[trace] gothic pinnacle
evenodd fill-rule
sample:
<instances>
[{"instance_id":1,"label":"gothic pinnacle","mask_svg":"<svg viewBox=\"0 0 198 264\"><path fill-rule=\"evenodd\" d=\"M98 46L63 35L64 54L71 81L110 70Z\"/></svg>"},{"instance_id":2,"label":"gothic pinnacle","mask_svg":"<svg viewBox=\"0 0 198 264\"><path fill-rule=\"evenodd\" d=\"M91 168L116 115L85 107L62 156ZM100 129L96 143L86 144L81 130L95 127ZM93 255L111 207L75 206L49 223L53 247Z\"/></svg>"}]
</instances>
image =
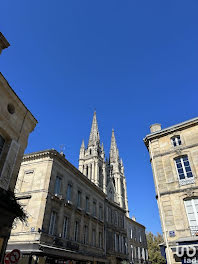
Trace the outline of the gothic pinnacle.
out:
<instances>
[{"instance_id":1,"label":"gothic pinnacle","mask_svg":"<svg viewBox=\"0 0 198 264\"><path fill-rule=\"evenodd\" d=\"M85 146L84 139L82 140L81 149L85 149Z\"/></svg>"},{"instance_id":2,"label":"gothic pinnacle","mask_svg":"<svg viewBox=\"0 0 198 264\"><path fill-rule=\"evenodd\" d=\"M110 161L117 161L119 158L119 154L116 142L114 131L114 129L112 129L111 143L110 152Z\"/></svg>"},{"instance_id":3,"label":"gothic pinnacle","mask_svg":"<svg viewBox=\"0 0 198 264\"><path fill-rule=\"evenodd\" d=\"M98 126L96 116L96 111L94 111L94 114L92 124L90 135L89 140L88 146L93 145L95 145L99 143L100 141Z\"/></svg>"}]
</instances>

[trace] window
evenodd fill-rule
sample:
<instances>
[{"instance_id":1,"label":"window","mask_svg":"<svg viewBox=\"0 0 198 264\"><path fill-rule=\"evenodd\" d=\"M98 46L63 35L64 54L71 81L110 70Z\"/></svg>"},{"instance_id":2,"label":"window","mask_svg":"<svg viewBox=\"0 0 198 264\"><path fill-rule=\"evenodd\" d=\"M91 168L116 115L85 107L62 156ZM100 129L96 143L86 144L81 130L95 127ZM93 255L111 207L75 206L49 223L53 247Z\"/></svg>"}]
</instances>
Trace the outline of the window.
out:
<instances>
[{"instance_id":1,"label":"window","mask_svg":"<svg viewBox=\"0 0 198 264\"><path fill-rule=\"evenodd\" d=\"M55 185L54 194L59 195L60 195L61 189L61 178L58 176L57 175Z\"/></svg>"},{"instance_id":2,"label":"window","mask_svg":"<svg viewBox=\"0 0 198 264\"><path fill-rule=\"evenodd\" d=\"M78 191L77 198L77 207L81 207L81 193L82 192Z\"/></svg>"},{"instance_id":3,"label":"window","mask_svg":"<svg viewBox=\"0 0 198 264\"><path fill-rule=\"evenodd\" d=\"M112 223L111 222L111 218L112 220L111 215L112 217L111 212L111 208L108 207L108 222Z\"/></svg>"},{"instance_id":4,"label":"window","mask_svg":"<svg viewBox=\"0 0 198 264\"><path fill-rule=\"evenodd\" d=\"M85 211L88 212L89 212L89 197L86 197Z\"/></svg>"},{"instance_id":5,"label":"window","mask_svg":"<svg viewBox=\"0 0 198 264\"><path fill-rule=\"evenodd\" d=\"M55 233L56 218L57 216L56 212L52 211L50 221L49 229L49 233L50 235L54 235Z\"/></svg>"},{"instance_id":6,"label":"window","mask_svg":"<svg viewBox=\"0 0 198 264\"><path fill-rule=\"evenodd\" d=\"M66 199L67 201L71 201L71 195L72 185L70 184L68 184L67 190Z\"/></svg>"},{"instance_id":7,"label":"window","mask_svg":"<svg viewBox=\"0 0 198 264\"><path fill-rule=\"evenodd\" d=\"M86 224L84 227L83 239L83 243L86 244L88 243L88 227Z\"/></svg>"},{"instance_id":8,"label":"window","mask_svg":"<svg viewBox=\"0 0 198 264\"><path fill-rule=\"evenodd\" d=\"M181 145L181 141L180 136L174 136L176 137L172 137L171 140L174 147Z\"/></svg>"},{"instance_id":9,"label":"window","mask_svg":"<svg viewBox=\"0 0 198 264\"><path fill-rule=\"evenodd\" d=\"M96 230L94 229L92 229L92 242L93 246L96 246Z\"/></svg>"},{"instance_id":10,"label":"window","mask_svg":"<svg viewBox=\"0 0 198 264\"><path fill-rule=\"evenodd\" d=\"M138 246L138 258L140 261L141 256L140 249Z\"/></svg>"},{"instance_id":11,"label":"window","mask_svg":"<svg viewBox=\"0 0 198 264\"><path fill-rule=\"evenodd\" d=\"M126 237L123 237L123 242L124 252L122 253L127 254L127 242Z\"/></svg>"},{"instance_id":12,"label":"window","mask_svg":"<svg viewBox=\"0 0 198 264\"><path fill-rule=\"evenodd\" d=\"M118 213L119 212L115 211L115 217L114 222L116 226L118 223Z\"/></svg>"},{"instance_id":13,"label":"window","mask_svg":"<svg viewBox=\"0 0 198 264\"><path fill-rule=\"evenodd\" d=\"M0 155L1 155L5 141L3 137L0 135Z\"/></svg>"},{"instance_id":14,"label":"window","mask_svg":"<svg viewBox=\"0 0 198 264\"><path fill-rule=\"evenodd\" d=\"M117 234L114 234L114 246L116 252L117 250Z\"/></svg>"},{"instance_id":15,"label":"window","mask_svg":"<svg viewBox=\"0 0 198 264\"><path fill-rule=\"evenodd\" d=\"M96 216L96 202L94 200L93 205L93 216Z\"/></svg>"},{"instance_id":16,"label":"window","mask_svg":"<svg viewBox=\"0 0 198 264\"><path fill-rule=\"evenodd\" d=\"M131 245L131 260L133 260L133 245Z\"/></svg>"},{"instance_id":17,"label":"window","mask_svg":"<svg viewBox=\"0 0 198 264\"><path fill-rule=\"evenodd\" d=\"M102 232L99 232L99 248L102 248L103 247L102 238Z\"/></svg>"},{"instance_id":18,"label":"window","mask_svg":"<svg viewBox=\"0 0 198 264\"><path fill-rule=\"evenodd\" d=\"M189 223L189 224L191 231L192 235L195 235L197 233L198 227L198 198L195 199L187 200L184 201L184 202Z\"/></svg>"},{"instance_id":19,"label":"window","mask_svg":"<svg viewBox=\"0 0 198 264\"><path fill-rule=\"evenodd\" d=\"M63 236L62 234L63 238L65 238L67 237L68 220L68 218L66 217L64 217L63 226Z\"/></svg>"},{"instance_id":20,"label":"window","mask_svg":"<svg viewBox=\"0 0 198 264\"><path fill-rule=\"evenodd\" d=\"M99 220L102 220L103 218L102 213L103 209L102 211L102 206L99 206Z\"/></svg>"},{"instance_id":21,"label":"window","mask_svg":"<svg viewBox=\"0 0 198 264\"><path fill-rule=\"evenodd\" d=\"M175 161L178 173L179 179L180 180L182 184L191 183L195 182L194 181L193 176L189 162L187 154L186 156L180 157L175 159ZM190 181L189 180L188 182L189 178L191 178Z\"/></svg>"},{"instance_id":22,"label":"window","mask_svg":"<svg viewBox=\"0 0 198 264\"><path fill-rule=\"evenodd\" d=\"M142 239L141 234L140 232L140 243L142 243Z\"/></svg>"},{"instance_id":23,"label":"window","mask_svg":"<svg viewBox=\"0 0 198 264\"><path fill-rule=\"evenodd\" d=\"M75 223L74 236L74 241L78 241L78 235L79 227L79 223L77 220Z\"/></svg>"},{"instance_id":24,"label":"window","mask_svg":"<svg viewBox=\"0 0 198 264\"><path fill-rule=\"evenodd\" d=\"M133 236L133 231L131 227L130 232L130 237L132 240Z\"/></svg>"}]
</instances>

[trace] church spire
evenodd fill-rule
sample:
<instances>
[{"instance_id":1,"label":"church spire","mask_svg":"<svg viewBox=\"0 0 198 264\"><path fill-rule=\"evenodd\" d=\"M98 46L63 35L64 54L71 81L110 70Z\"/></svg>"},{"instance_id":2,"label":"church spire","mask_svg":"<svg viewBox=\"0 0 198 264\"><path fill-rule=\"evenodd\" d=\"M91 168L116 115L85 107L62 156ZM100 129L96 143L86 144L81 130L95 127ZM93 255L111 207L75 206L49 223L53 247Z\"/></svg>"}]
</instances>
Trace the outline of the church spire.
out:
<instances>
[{"instance_id":1,"label":"church spire","mask_svg":"<svg viewBox=\"0 0 198 264\"><path fill-rule=\"evenodd\" d=\"M100 140L99 134L97 121L96 116L96 111L94 111L94 114L92 124L91 131L90 133L88 146L99 144Z\"/></svg>"},{"instance_id":2,"label":"church spire","mask_svg":"<svg viewBox=\"0 0 198 264\"><path fill-rule=\"evenodd\" d=\"M119 153L116 142L114 131L114 129L112 129L111 143L110 152L110 162L117 161L119 158Z\"/></svg>"},{"instance_id":3,"label":"church spire","mask_svg":"<svg viewBox=\"0 0 198 264\"><path fill-rule=\"evenodd\" d=\"M81 149L85 149L85 146L84 139L82 140Z\"/></svg>"}]
</instances>

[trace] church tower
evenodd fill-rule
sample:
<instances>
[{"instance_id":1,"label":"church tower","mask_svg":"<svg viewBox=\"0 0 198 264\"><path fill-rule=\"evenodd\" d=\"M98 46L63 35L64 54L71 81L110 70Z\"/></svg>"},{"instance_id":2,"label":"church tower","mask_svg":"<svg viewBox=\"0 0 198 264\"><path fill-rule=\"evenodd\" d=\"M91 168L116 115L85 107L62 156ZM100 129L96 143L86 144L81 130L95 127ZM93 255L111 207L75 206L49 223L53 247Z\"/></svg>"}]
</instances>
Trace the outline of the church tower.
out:
<instances>
[{"instance_id":1,"label":"church tower","mask_svg":"<svg viewBox=\"0 0 198 264\"><path fill-rule=\"evenodd\" d=\"M100 139L97 121L96 116L96 112L94 112L93 120L87 148L85 148L84 139L82 142L81 149L80 147L79 164L79 170L86 176L95 184L98 186L106 193L106 182L107 184L106 175L106 169L105 156L103 144L101 146L100 141Z\"/></svg>"},{"instance_id":2,"label":"church tower","mask_svg":"<svg viewBox=\"0 0 198 264\"><path fill-rule=\"evenodd\" d=\"M124 173L124 168L123 163L119 156L119 153L115 137L114 130L112 130L111 142L109 160L109 168L108 179L113 181L115 190L115 196L121 208L124 208L126 211L127 217L128 215L128 201L127 197L126 180ZM109 190L108 186L107 188L107 192Z\"/></svg>"},{"instance_id":3,"label":"church tower","mask_svg":"<svg viewBox=\"0 0 198 264\"><path fill-rule=\"evenodd\" d=\"M91 130L89 138L88 146L86 147L83 139L80 150L79 161L79 170L90 180L99 187L107 194L107 198L113 201L118 204L122 208L126 210L126 214L128 217L128 205L126 185L126 180L124 174L124 168L123 163L119 156L119 152L117 146L114 133L114 130L112 130L111 144L109 158L105 162L105 157L104 146L100 144L100 139L97 121L96 116L96 111L94 113Z\"/></svg>"}]
</instances>

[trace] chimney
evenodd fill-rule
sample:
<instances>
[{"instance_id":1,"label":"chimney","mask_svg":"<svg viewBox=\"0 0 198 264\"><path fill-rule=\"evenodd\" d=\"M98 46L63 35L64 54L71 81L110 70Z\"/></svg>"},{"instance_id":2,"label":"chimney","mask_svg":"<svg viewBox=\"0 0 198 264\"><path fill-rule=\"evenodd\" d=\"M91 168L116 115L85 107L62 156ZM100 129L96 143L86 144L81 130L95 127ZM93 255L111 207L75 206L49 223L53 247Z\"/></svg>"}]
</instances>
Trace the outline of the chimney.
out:
<instances>
[{"instance_id":1,"label":"chimney","mask_svg":"<svg viewBox=\"0 0 198 264\"><path fill-rule=\"evenodd\" d=\"M134 216L132 216L132 220L136 222L136 217Z\"/></svg>"},{"instance_id":2,"label":"chimney","mask_svg":"<svg viewBox=\"0 0 198 264\"><path fill-rule=\"evenodd\" d=\"M151 125L150 128L150 132L153 133L161 130L161 124L156 123L156 124Z\"/></svg>"},{"instance_id":3,"label":"chimney","mask_svg":"<svg viewBox=\"0 0 198 264\"><path fill-rule=\"evenodd\" d=\"M9 43L1 32L0 33L0 55L2 51L2 50L9 47L11 45Z\"/></svg>"}]
</instances>

